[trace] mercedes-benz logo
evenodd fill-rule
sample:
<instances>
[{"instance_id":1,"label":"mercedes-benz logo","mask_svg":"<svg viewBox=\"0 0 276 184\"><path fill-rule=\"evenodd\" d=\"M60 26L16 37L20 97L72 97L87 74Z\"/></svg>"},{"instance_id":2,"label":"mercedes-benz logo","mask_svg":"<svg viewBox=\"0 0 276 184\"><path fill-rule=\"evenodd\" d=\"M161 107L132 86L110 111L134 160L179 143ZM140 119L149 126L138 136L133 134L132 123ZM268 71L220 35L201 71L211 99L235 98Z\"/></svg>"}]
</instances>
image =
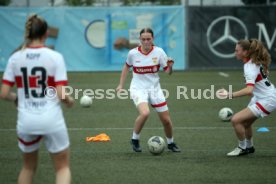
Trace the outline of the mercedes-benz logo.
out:
<instances>
[{"instance_id":1,"label":"mercedes-benz logo","mask_svg":"<svg viewBox=\"0 0 276 184\"><path fill-rule=\"evenodd\" d=\"M208 46L213 53L218 56L224 58L229 58L234 57L234 52L224 52L223 48L226 48L224 44L229 43L229 42L235 44L236 44L239 39L247 39L248 37L248 32L246 27L243 22L239 19L235 17L231 16L223 16L218 18L211 22L210 26L208 27L207 34L207 42ZM224 28L222 31L218 31L222 29L218 29L224 26ZM234 50L232 47L230 51ZM220 49L218 48L221 47Z\"/></svg>"}]
</instances>

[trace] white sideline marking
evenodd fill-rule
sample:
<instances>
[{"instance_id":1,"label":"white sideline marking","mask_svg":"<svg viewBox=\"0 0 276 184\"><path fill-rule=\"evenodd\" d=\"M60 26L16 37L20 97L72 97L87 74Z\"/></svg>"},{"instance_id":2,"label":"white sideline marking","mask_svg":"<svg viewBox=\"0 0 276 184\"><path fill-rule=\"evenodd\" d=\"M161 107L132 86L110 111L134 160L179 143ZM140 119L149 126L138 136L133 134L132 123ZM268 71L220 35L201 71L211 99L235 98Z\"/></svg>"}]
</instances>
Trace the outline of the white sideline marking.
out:
<instances>
[{"instance_id":1,"label":"white sideline marking","mask_svg":"<svg viewBox=\"0 0 276 184\"><path fill-rule=\"evenodd\" d=\"M95 130L132 130L133 128L134 127L129 127L123 128L125 127L114 128L110 127L104 128L105 127L101 128L98 127L94 128L68 128L69 131L78 131ZM172 129L179 130L212 130L223 129L225 130L230 129L234 129L230 126L228 127L175 127ZM163 127L144 127L143 129L153 130L158 129L163 129ZM5 132L16 131L16 129L0 129L0 132ZM276 127L266 127L269 129L276 129ZM259 127L253 127L256 129L261 128Z\"/></svg>"},{"instance_id":2,"label":"white sideline marking","mask_svg":"<svg viewBox=\"0 0 276 184\"><path fill-rule=\"evenodd\" d=\"M225 78L229 77L229 74L228 74L224 72L220 72L218 73L220 76L227 77Z\"/></svg>"}]
</instances>

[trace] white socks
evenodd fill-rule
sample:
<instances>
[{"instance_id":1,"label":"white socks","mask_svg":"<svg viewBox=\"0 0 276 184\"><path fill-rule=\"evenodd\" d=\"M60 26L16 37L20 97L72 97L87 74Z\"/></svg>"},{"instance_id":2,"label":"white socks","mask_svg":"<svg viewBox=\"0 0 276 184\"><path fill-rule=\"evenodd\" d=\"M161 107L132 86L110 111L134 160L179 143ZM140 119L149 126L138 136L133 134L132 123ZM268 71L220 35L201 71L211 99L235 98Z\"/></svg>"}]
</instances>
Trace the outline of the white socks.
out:
<instances>
[{"instance_id":1,"label":"white socks","mask_svg":"<svg viewBox=\"0 0 276 184\"><path fill-rule=\"evenodd\" d=\"M171 138L167 138L166 136L167 142L167 144L169 144L173 143L174 139L173 141L173 137Z\"/></svg>"},{"instance_id":2,"label":"white socks","mask_svg":"<svg viewBox=\"0 0 276 184\"><path fill-rule=\"evenodd\" d=\"M239 141L239 147L243 149L246 149L246 143L245 139L241 141Z\"/></svg>"},{"instance_id":3,"label":"white socks","mask_svg":"<svg viewBox=\"0 0 276 184\"><path fill-rule=\"evenodd\" d=\"M245 140L246 144L246 148L249 148L253 147L253 139L251 138L250 140L246 139Z\"/></svg>"},{"instance_id":4,"label":"white socks","mask_svg":"<svg viewBox=\"0 0 276 184\"><path fill-rule=\"evenodd\" d=\"M241 141L239 141L239 147L243 149L250 148L253 146L253 139L247 140L249 139L245 139Z\"/></svg>"},{"instance_id":5,"label":"white socks","mask_svg":"<svg viewBox=\"0 0 276 184\"><path fill-rule=\"evenodd\" d=\"M140 134L138 134L133 131L132 138L132 139L137 140L141 139L140 138ZM166 136L167 144L170 144L174 142L173 136L172 138L167 138Z\"/></svg>"},{"instance_id":6,"label":"white socks","mask_svg":"<svg viewBox=\"0 0 276 184\"><path fill-rule=\"evenodd\" d=\"M132 139L137 140L139 140L140 136L140 134L138 134L133 131Z\"/></svg>"}]
</instances>

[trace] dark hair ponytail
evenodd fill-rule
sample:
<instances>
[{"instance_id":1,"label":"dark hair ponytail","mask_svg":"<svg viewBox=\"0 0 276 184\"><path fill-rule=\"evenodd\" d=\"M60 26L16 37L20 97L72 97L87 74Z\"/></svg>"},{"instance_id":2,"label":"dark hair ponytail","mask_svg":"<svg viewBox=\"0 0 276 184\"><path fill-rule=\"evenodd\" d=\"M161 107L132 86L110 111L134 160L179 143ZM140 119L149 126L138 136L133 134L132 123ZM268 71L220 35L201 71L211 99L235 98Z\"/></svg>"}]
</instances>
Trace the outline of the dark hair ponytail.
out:
<instances>
[{"instance_id":1,"label":"dark hair ponytail","mask_svg":"<svg viewBox=\"0 0 276 184\"><path fill-rule=\"evenodd\" d=\"M145 33L149 33L153 36L151 37L154 37L154 34L151 28L143 28L140 32L140 37L141 35L141 34Z\"/></svg>"}]
</instances>

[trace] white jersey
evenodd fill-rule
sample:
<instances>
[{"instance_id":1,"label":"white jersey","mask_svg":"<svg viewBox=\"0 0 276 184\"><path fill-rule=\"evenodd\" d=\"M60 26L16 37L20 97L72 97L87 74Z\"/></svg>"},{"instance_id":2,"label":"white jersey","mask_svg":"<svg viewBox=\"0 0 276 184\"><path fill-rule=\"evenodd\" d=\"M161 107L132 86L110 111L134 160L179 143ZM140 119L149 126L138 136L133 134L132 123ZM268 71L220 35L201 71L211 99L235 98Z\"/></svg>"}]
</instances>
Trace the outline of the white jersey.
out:
<instances>
[{"instance_id":1,"label":"white jersey","mask_svg":"<svg viewBox=\"0 0 276 184\"><path fill-rule=\"evenodd\" d=\"M35 134L42 134L56 131L60 128L65 126L65 124L63 116L58 97L56 96L55 91L51 91L46 92L49 87L54 87L57 85L67 85L67 75L64 60L61 54L46 47L37 47L35 48L28 48L15 52L10 58L3 76L3 83L12 86L16 84L17 88L18 102L18 111L17 130L24 133Z\"/></svg>"},{"instance_id":2,"label":"white jersey","mask_svg":"<svg viewBox=\"0 0 276 184\"><path fill-rule=\"evenodd\" d=\"M157 86L159 83L159 77L158 72L161 66L165 71L167 68L167 56L165 52L164 52L162 48L153 45L152 50L151 50L146 54L142 53L141 48L142 47L137 47L129 51L127 58L126 63L129 67L133 67L133 77L131 83L130 88L139 89L148 89Z\"/></svg>"},{"instance_id":3,"label":"white jersey","mask_svg":"<svg viewBox=\"0 0 276 184\"><path fill-rule=\"evenodd\" d=\"M254 93L252 94L258 98L263 98L275 95L276 94L276 90L274 86L268 79L266 75L262 66L263 65L257 65L253 63L252 64L252 60L250 60L244 64L244 75L247 87L248 86L254 86L253 92Z\"/></svg>"}]
</instances>

